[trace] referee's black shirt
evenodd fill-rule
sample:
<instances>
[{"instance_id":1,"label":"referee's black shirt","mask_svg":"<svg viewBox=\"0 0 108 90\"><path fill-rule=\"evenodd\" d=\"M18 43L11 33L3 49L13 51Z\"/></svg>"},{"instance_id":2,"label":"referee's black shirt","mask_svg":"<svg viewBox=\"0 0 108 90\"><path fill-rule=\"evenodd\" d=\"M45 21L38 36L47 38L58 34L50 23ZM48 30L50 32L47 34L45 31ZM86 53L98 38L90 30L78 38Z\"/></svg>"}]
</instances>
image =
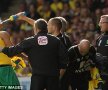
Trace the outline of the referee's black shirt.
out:
<instances>
[{"instance_id":1,"label":"referee's black shirt","mask_svg":"<svg viewBox=\"0 0 108 90\"><path fill-rule=\"evenodd\" d=\"M61 68L65 68L67 64L67 59L66 50L64 46L60 41L59 39L53 36L46 33L40 32L38 34L32 37L26 39L17 45L16 46L6 47L2 50L2 52L10 57L11 57L20 53L23 52L27 54L32 68L32 73L35 74L44 75L55 76L59 75L59 69Z\"/></svg>"}]
</instances>

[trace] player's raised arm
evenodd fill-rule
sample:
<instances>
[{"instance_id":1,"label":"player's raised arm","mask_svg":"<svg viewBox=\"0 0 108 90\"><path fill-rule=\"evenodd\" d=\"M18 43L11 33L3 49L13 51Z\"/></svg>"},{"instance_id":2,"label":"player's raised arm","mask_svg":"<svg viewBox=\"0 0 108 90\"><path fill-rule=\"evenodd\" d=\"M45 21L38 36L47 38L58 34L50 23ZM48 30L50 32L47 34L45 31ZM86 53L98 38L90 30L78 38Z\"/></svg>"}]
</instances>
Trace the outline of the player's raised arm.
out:
<instances>
[{"instance_id":1,"label":"player's raised arm","mask_svg":"<svg viewBox=\"0 0 108 90\"><path fill-rule=\"evenodd\" d=\"M30 18L25 15L25 12L21 12L19 13L15 14L17 15L12 15L7 19L3 21L0 21L0 28L2 28L4 24L7 24L7 22L12 21L19 20L23 20L27 22L33 26L35 21L36 20L34 20Z\"/></svg>"},{"instance_id":2,"label":"player's raised arm","mask_svg":"<svg viewBox=\"0 0 108 90\"><path fill-rule=\"evenodd\" d=\"M22 20L23 20L27 22L33 26L35 21L36 20L34 20L30 18L25 15L24 16L24 12L19 12L21 13L16 14L19 18L17 19Z\"/></svg>"}]
</instances>

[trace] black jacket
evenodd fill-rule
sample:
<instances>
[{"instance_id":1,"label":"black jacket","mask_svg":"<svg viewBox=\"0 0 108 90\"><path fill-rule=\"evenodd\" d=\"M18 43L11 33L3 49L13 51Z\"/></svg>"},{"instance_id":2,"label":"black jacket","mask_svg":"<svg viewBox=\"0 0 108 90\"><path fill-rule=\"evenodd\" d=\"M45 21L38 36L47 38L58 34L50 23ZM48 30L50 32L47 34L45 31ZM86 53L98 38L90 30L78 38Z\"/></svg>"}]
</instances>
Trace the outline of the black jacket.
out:
<instances>
[{"instance_id":1,"label":"black jacket","mask_svg":"<svg viewBox=\"0 0 108 90\"><path fill-rule=\"evenodd\" d=\"M69 49L72 45L70 41L68 36L65 34L64 35L60 33L57 37L59 38L66 48L67 49Z\"/></svg>"},{"instance_id":2,"label":"black jacket","mask_svg":"<svg viewBox=\"0 0 108 90\"><path fill-rule=\"evenodd\" d=\"M77 45L73 46L68 50L69 61L68 70L69 71L72 73L76 73L74 72L80 70L78 71L82 72L84 71L80 71L82 70L86 71L86 66L94 65L96 62L96 52L94 47L92 45L90 48L89 53L84 56L83 57L80 53Z\"/></svg>"},{"instance_id":3,"label":"black jacket","mask_svg":"<svg viewBox=\"0 0 108 90\"><path fill-rule=\"evenodd\" d=\"M105 34L99 35L101 36L97 39L96 43L97 49L97 53L101 53L100 54L99 58L97 55L97 63L100 70L100 74L105 75L107 75L108 77L108 32L103 33ZM104 72L104 73L103 74L103 72Z\"/></svg>"},{"instance_id":4,"label":"black jacket","mask_svg":"<svg viewBox=\"0 0 108 90\"><path fill-rule=\"evenodd\" d=\"M107 32L103 34L96 40L97 52L103 55L103 56L107 56L108 58L108 32Z\"/></svg>"},{"instance_id":5,"label":"black jacket","mask_svg":"<svg viewBox=\"0 0 108 90\"><path fill-rule=\"evenodd\" d=\"M10 57L11 57L20 53L23 52L27 54L31 65L33 74L45 75L54 76L59 75L59 69L61 68L65 68L67 64L67 59L66 50L62 43L61 43L59 39L46 33L43 33L41 32L36 35L32 37L26 39L20 43L18 45L14 46L7 48L9 47L5 47L2 51L2 52Z\"/></svg>"}]
</instances>

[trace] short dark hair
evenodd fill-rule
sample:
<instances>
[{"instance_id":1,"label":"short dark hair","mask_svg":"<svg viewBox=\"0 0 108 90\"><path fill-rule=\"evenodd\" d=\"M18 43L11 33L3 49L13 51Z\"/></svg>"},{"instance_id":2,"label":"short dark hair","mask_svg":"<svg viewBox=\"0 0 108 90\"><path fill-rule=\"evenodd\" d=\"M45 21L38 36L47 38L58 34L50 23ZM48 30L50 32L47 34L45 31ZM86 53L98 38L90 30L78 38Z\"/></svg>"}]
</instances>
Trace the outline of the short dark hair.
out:
<instances>
[{"instance_id":1,"label":"short dark hair","mask_svg":"<svg viewBox=\"0 0 108 90\"><path fill-rule=\"evenodd\" d=\"M68 24L65 18L63 17L56 17L59 18L62 22L62 28L65 32L67 28L67 24Z\"/></svg>"},{"instance_id":2,"label":"short dark hair","mask_svg":"<svg viewBox=\"0 0 108 90\"><path fill-rule=\"evenodd\" d=\"M50 19L51 20L53 25L55 25L58 29L59 30L63 29L62 28L62 22L59 18L55 17Z\"/></svg>"},{"instance_id":3,"label":"short dark hair","mask_svg":"<svg viewBox=\"0 0 108 90\"><path fill-rule=\"evenodd\" d=\"M47 27L47 21L43 19L39 19L35 21L35 27L37 28L42 32L48 32Z\"/></svg>"}]
</instances>

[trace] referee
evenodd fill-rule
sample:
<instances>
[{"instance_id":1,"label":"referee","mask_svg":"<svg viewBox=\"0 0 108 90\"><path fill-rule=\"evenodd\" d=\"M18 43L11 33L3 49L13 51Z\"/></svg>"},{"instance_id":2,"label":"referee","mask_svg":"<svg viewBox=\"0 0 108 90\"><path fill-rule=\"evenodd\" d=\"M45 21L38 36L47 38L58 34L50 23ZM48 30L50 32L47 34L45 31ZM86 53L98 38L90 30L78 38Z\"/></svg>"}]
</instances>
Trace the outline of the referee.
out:
<instances>
[{"instance_id":1,"label":"referee","mask_svg":"<svg viewBox=\"0 0 108 90\"><path fill-rule=\"evenodd\" d=\"M47 33L47 22L43 19L39 19L35 21L34 26L34 31L35 35L26 39L17 45L16 46L1 48L3 47L0 47L0 51L5 54L11 57L20 53L24 52L28 56L32 69L31 85L31 89L29 90L45 90L43 89L50 90L59 90L59 73L61 68L65 68L67 64L67 59L66 50L65 48L58 38L55 37L48 34Z\"/></svg>"}]
</instances>

